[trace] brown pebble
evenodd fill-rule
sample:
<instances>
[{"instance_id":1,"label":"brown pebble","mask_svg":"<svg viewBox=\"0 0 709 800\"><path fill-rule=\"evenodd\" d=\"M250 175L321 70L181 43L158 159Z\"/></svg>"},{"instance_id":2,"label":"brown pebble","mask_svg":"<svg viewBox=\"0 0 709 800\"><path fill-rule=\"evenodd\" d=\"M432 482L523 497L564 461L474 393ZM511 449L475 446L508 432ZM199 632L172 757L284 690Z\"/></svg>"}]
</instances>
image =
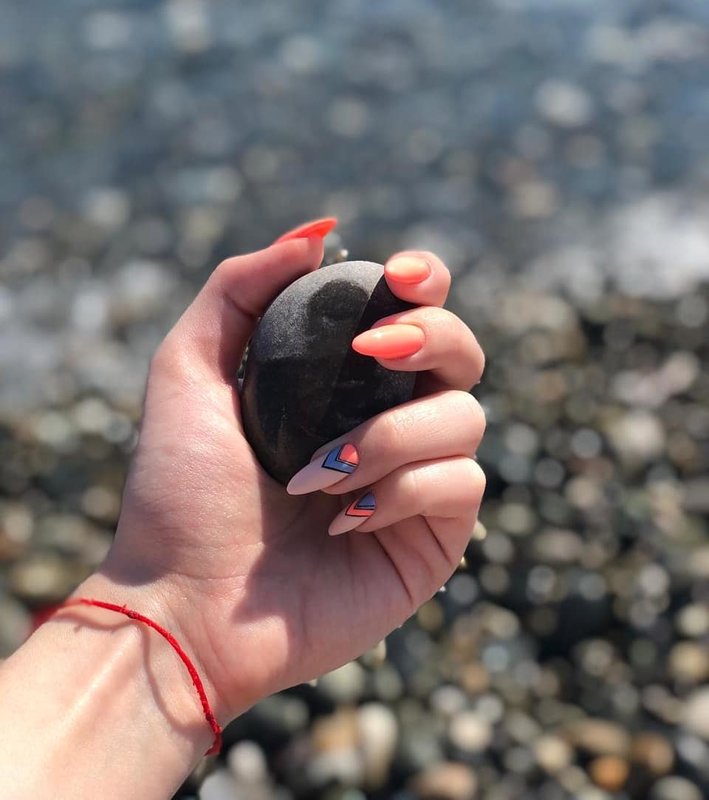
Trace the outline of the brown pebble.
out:
<instances>
[{"instance_id":1,"label":"brown pebble","mask_svg":"<svg viewBox=\"0 0 709 800\"><path fill-rule=\"evenodd\" d=\"M459 682L462 688L469 694L474 696L484 693L490 687L490 676L487 670L482 664L476 663L471 663L466 665L461 669L459 677Z\"/></svg>"},{"instance_id":2,"label":"brown pebble","mask_svg":"<svg viewBox=\"0 0 709 800\"><path fill-rule=\"evenodd\" d=\"M453 762L443 762L432 766L412 778L409 788L419 800L475 800L477 793L477 779L474 771L465 764Z\"/></svg>"},{"instance_id":3,"label":"brown pebble","mask_svg":"<svg viewBox=\"0 0 709 800\"><path fill-rule=\"evenodd\" d=\"M659 734L650 732L643 732L634 737L631 750L631 757L634 762L646 768L649 772L658 777L670 773L673 769L675 757L672 746L665 737Z\"/></svg>"},{"instance_id":4,"label":"brown pebble","mask_svg":"<svg viewBox=\"0 0 709 800\"><path fill-rule=\"evenodd\" d=\"M625 760L615 756L603 756L593 760L589 766L589 773L593 781L601 788L611 792L619 791L625 784L627 780L629 772L629 768L628 764Z\"/></svg>"},{"instance_id":5,"label":"brown pebble","mask_svg":"<svg viewBox=\"0 0 709 800\"><path fill-rule=\"evenodd\" d=\"M356 710L345 707L330 715L321 717L316 720L312 727L311 740L314 750L318 753L352 749L357 747L359 737Z\"/></svg>"},{"instance_id":6,"label":"brown pebble","mask_svg":"<svg viewBox=\"0 0 709 800\"><path fill-rule=\"evenodd\" d=\"M630 743L630 737L622 727L611 721L602 719L584 718L573 722L565 727L565 738L578 749L586 751L589 755L625 757L629 751Z\"/></svg>"}]
</instances>

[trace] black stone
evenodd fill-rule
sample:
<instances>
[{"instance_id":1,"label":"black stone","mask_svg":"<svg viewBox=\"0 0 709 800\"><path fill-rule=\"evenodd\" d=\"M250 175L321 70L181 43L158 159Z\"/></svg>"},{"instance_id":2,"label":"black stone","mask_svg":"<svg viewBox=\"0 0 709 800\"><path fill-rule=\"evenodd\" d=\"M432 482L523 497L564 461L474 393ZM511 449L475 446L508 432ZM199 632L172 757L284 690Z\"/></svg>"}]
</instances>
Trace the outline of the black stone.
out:
<instances>
[{"instance_id":1,"label":"black stone","mask_svg":"<svg viewBox=\"0 0 709 800\"><path fill-rule=\"evenodd\" d=\"M284 484L311 459L313 452L324 444L383 411L411 399L417 374L386 370L372 358L359 355L351 348L352 339L382 317L413 307L392 294L383 278L383 266L369 262L355 261L331 265L302 277L285 289L266 310L250 342L241 391L242 417L247 437L260 462L269 475Z\"/></svg>"}]
</instances>

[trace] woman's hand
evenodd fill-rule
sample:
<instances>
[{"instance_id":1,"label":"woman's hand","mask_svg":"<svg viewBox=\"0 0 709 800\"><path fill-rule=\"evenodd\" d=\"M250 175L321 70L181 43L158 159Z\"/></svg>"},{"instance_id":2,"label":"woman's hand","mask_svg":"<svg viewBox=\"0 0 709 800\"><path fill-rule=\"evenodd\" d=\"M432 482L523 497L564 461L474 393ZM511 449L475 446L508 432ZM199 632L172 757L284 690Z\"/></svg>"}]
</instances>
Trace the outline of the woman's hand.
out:
<instances>
[{"instance_id":1,"label":"woman's hand","mask_svg":"<svg viewBox=\"0 0 709 800\"><path fill-rule=\"evenodd\" d=\"M102 599L124 602L170 626L196 660L223 723L266 695L319 675L354 658L403 622L447 580L462 556L474 525L486 481L474 458L484 427L483 413L467 390L480 379L484 357L472 333L457 317L442 309L451 279L445 266L429 252L395 256L387 265L387 281L394 294L419 306L383 323L410 326L367 335L358 341L359 352L398 354L414 349L390 344L416 340L421 345L413 355L378 360L388 369L421 371L415 400L377 416L320 450L304 473L291 484L292 496L263 472L243 435L234 375L258 318L275 295L297 277L317 267L324 255L320 236L285 240L262 251L222 262L162 344L151 365L140 440L128 480L116 540L99 577ZM351 474L322 469L323 458L344 444L351 463L359 462ZM360 511L372 513L345 512L365 494Z\"/></svg>"}]
</instances>

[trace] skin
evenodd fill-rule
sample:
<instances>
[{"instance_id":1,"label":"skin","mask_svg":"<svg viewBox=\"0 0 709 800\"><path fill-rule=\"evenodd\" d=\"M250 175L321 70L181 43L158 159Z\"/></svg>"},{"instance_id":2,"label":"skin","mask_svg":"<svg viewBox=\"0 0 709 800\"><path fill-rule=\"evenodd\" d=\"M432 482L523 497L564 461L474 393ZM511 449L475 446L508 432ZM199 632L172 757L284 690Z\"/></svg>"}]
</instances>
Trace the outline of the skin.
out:
<instances>
[{"instance_id":1,"label":"skin","mask_svg":"<svg viewBox=\"0 0 709 800\"><path fill-rule=\"evenodd\" d=\"M379 361L389 369L425 371L418 379L416 399L369 421L341 439L357 445L360 468L327 490L293 498L260 469L243 435L233 377L258 316L278 291L322 261L322 241L316 237L288 241L222 263L161 345L151 364L140 440L128 478L116 538L105 564L75 592L134 607L171 630L195 662L219 721L224 725L266 695L322 674L356 657L402 623L448 579L465 551L484 490L484 477L473 457L485 427L482 412L467 390L479 380L485 360L473 334L457 317L442 309L451 280L446 267L431 253L406 253L429 263L431 274L415 285L387 278L396 295L421 306L390 321L419 326L426 342L414 356ZM61 611L0 668L0 695L13 699L0 707L0 785L13 787L8 797L169 797L207 749L211 738L191 685L174 652L157 636L107 611L75 608ZM378 511L354 531L330 538L326 530L340 510L367 490L376 494Z\"/></svg>"}]
</instances>

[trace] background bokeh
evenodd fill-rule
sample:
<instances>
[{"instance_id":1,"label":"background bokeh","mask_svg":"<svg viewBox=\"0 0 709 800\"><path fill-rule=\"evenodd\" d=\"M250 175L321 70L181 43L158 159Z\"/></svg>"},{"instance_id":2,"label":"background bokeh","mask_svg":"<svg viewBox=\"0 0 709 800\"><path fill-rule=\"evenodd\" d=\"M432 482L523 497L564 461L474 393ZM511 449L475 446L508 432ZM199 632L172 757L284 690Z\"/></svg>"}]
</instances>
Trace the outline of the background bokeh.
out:
<instances>
[{"instance_id":1,"label":"background bokeh","mask_svg":"<svg viewBox=\"0 0 709 800\"><path fill-rule=\"evenodd\" d=\"M476 330L488 354L488 374L475 392L487 410L490 429L479 455L489 477L487 501L464 564L441 593L375 651L318 681L266 700L230 727L220 761L202 764L178 796L218 800L364 800L532 800L701 800L709 795L709 410L706 366L709 319L709 5L695 0L161 0L0 2L0 658L21 644L38 612L60 599L105 555L117 516L126 463L134 444L148 357L219 259L265 245L282 231L309 218L334 213L342 220L331 246L376 261L405 246L433 249L446 259L456 278L450 305Z\"/></svg>"}]
</instances>

